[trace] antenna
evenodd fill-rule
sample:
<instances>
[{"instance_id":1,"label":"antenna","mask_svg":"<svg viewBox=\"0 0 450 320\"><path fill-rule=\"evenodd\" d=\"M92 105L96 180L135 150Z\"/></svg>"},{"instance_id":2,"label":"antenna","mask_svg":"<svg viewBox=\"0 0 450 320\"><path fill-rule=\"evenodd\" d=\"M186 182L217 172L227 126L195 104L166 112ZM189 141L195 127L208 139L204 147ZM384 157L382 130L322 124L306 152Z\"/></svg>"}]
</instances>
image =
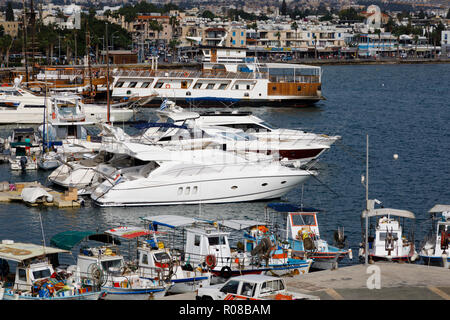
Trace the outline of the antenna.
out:
<instances>
[{"instance_id":1,"label":"antenna","mask_svg":"<svg viewBox=\"0 0 450 320\"><path fill-rule=\"evenodd\" d=\"M365 225L365 263L367 266L368 262L368 213L369 209L368 190L369 176L368 172L369 168L369 135L367 135L366 138L366 175L365 179L366 195L366 212L367 210Z\"/></svg>"}]
</instances>

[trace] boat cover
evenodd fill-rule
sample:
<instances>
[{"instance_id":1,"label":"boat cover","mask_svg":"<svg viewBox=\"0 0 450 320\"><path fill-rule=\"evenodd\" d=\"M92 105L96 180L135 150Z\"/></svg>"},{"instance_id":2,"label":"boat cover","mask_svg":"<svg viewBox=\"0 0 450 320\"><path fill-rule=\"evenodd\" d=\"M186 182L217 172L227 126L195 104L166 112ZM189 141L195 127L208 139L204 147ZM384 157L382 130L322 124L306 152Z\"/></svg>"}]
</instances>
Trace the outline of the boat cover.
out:
<instances>
[{"instance_id":1,"label":"boat cover","mask_svg":"<svg viewBox=\"0 0 450 320\"><path fill-rule=\"evenodd\" d=\"M268 207L275 210L279 212L320 212L321 210L309 207L304 207L288 203L270 203L266 205Z\"/></svg>"},{"instance_id":2,"label":"boat cover","mask_svg":"<svg viewBox=\"0 0 450 320\"><path fill-rule=\"evenodd\" d=\"M440 204L436 205L428 211L430 212L428 213L437 213L446 212L450 212L450 205L443 205Z\"/></svg>"},{"instance_id":3,"label":"boat cover","mask_svg":"<svg viewBox=\"0 0 450 320\"><path fill-rule=\"evenodd\" d=\"M115 236L120 237L127 239L132 239L141 236L148 235L150 234L150 230L139 227L131 226L121 226L119 227L110 229L105 231L105 233Z\"/></svg>"},{"instance_id":4,"label":"boat cover","mask_svg":"<svg viewBox=\"0 0 450 320\"><path fill-rule=\"evenodd\" d=\"M174 228L193 224L194 223L199 222L199 220L194 218L182 216L174 215L159 215L157 216L152 216L142 217L143 220L150 222L154 225L158 225L165 226L170 228Z\"/></svg>"},{"instance_id":5,"label":"boat cover","mask_svg":"<svg viewBox=\"0 0 450 320\"><path fill-rule=\"evenodd\" d=\"M225 220L217 222L219 223L219 224L229 228L237 230L241 230L253 227L255 226L266 225L266 223L252 220L241 220L234 219L230 220Z\"/></svg>"},{"instance_id":6,"label":"boat cover","mask_svg":"<svg viewBox=\"0 0 450 320\"><path fill-rule=\"evenodd\" d=\"M20 262L37 257L56 253L68 253L68 251L58 248L46 247L42 245L38 245L27 243L18 243L10 241L3 241L0 245L0 258L2 259Z\"/></svg>"},{"instance_id":7,"label":"boat cover","mask_svg":"<svg viewBox=\"0 0 450 320\"><path fill-rule=\"evenodd\" d=\"M97 241L105 243L114 243L119 245L121 243L117 240L113 240L111 236L107 234L103 234L91 231L66 231L57 234L51 238L50 243L54 246L61 249L70 250L76 245L80 242L85 239Z\"/></svg>"},{"instance_id":8,"label":"boat cover","mask_svg":"<svg viewBox=\"0 0 450 320\"><path fill-rule=\"evenodd\" d=\"M29 187L23 189L21 195L22 199L26 202L31 203L35 203L38 199L42 199L42 201L44 197L47 202L52 202L53 200L53 196L44 189L40 187Z\"/></svg>"},{"instance_id":9,"label":"boat cover","mask_svg":"<svg viewBox=\"0 0 450 320\"><path fill-rule=\"evenodd\" d=\"M378 209L370 210L368 212L365 210L363 211L362 216L364 218L368 217L381 216L385 216L392 215L406 218L415 219L415 215L411 212L406 210L402 210L389 208L382 208Z\"/></svg>"}]
</instances>

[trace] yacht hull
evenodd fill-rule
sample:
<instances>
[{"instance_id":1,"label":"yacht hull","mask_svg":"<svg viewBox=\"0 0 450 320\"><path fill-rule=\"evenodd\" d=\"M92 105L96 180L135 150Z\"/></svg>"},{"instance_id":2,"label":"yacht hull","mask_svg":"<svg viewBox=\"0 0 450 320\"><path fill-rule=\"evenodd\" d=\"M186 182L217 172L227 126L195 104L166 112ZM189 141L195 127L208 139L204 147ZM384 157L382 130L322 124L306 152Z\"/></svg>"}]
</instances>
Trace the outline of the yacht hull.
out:
<instances>
[{"instance_id":1,"label":"yacht hull","mask_svg":"<svg viewBox=\"0 0 450 320\"><path fill-rule=\"evenodd\" d=\"M133 187L131 183L120 183L108 190L97 190L90 196L98 206L142 206L207 203L223 203L253 201L279 198L307 179L310 174L300 173L296 175L261 176L257 177L225 178L220 179L200 180L190 179L190 181L175 183L161 183L157 185L151 185L150 180L145 187L142 183Z\"/></svg>"}]
</instances>

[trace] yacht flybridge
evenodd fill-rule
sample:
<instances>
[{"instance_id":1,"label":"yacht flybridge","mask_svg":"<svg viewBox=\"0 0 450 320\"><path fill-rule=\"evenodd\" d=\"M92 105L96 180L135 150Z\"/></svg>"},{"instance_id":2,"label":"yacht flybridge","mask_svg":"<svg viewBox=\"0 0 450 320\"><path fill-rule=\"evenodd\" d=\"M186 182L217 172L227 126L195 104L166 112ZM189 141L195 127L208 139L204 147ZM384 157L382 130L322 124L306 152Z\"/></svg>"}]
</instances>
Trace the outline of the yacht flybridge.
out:
<instances>
[{"instance_id":1,"label":"yacht flybridge","mask_svg":"<svg viewBox=\"0 0 450 320\"><path fill-rule=\"evenodd\" d=\"M279 63L260 63L254 58L246 58L246 49L241 48L215 47L203 47L204 62L201 70L174 70L122 69L115 72L114 77L112 97L146 96L155 92L160 96L153 100L150 104L158 104L165 98L176 99L179 104L193 104L205 106L224 106L229 105L238 106L247 105L302 106L309 105L323 99L321 88L321 68L315 66ZM229 59L232 55L233 59Z\"/></svg>"}]
</instances>

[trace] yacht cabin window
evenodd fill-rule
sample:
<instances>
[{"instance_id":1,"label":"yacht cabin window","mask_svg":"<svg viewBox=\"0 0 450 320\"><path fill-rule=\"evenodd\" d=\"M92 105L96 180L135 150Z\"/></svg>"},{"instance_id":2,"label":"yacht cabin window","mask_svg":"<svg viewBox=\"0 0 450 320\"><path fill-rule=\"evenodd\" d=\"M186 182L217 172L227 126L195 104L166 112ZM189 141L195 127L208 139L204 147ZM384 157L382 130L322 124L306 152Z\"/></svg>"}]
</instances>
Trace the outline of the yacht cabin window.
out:
<instances>
[{"instance_id":1,"label":"yacht cabin window","mask_svg":"<svg viewBox=\"0 0 450 320\"><path fill-rule=\"evenodd\" d=\"M38 279L47 278L51 276L51 273L49 269L47 268L42 270L33 271L33 277L35 280Z\"/></svg>"},{"instance_id":2,"label":"yacht cabin window","mask_svg":"<svg viewBox=\"0 0 450 320\"><path fill-rule=\"evenodd\" d=\"M210 245L226 245L226 241L224 236L210 236L212 237L208 237L209 246Z\"/></svg>"}]
</instances>

